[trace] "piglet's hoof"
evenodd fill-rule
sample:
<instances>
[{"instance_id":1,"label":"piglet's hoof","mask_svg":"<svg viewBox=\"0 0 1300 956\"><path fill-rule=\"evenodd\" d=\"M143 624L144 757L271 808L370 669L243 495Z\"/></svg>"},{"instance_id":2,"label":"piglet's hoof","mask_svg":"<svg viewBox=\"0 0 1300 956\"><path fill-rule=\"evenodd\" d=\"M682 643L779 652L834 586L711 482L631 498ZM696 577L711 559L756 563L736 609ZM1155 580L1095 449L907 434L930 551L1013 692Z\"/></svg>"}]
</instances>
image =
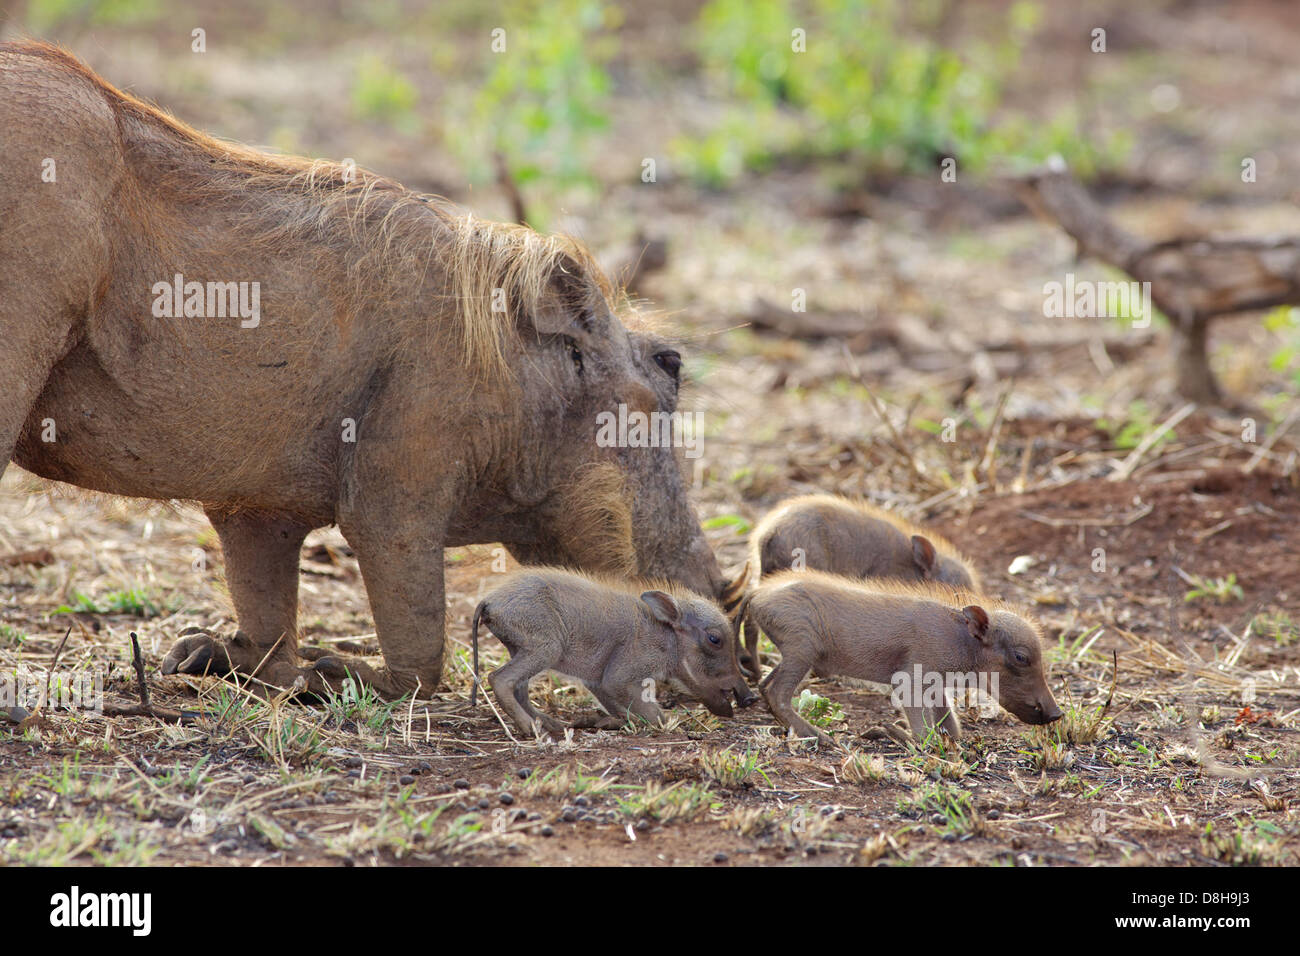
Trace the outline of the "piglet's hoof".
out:
<instances>
[{"instance_id":1,"label":"piglet's hoof","mask_svg":"<svg viewBox=\"0 0 1300 956\"><path fill-rule=\"evenodd\" d=\"M536 735L548 734L560 740L564 739L569 725L550 715L542 714L534 721L534 731Z\"/></svg>"}]
</instances>

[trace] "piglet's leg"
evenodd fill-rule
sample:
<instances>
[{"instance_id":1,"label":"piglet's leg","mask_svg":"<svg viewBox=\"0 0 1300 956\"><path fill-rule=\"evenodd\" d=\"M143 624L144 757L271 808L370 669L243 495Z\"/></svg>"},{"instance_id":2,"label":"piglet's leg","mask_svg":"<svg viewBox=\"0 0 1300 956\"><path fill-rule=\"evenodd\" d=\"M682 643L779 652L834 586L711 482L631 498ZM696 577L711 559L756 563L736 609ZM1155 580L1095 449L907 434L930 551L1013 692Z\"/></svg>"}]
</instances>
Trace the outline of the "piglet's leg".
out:
<instances>
[{"instance_id":1,"label":"piglet's leg","mask_svg":"<svg viewBox=\"0 0 1300 956\"><path fill-rule=\"evenodd\" d=\"M903 708L914 738L918 744L924 743L932 732L937 731L956 739L960 738L960 727L951 704L944 707L907 707Z\"/></svg>"},{"instance_id":2,"label":"piglet's leg","mask_svg":"<svg viewBox=\"0 0 1300 956\"><path fill-rule=\"evenodd\" d=\"M537 712L528 696L530 681L534 676L555 666L560 657L544 648L529 648L522 650L503 666L489 675L489 683L499 703L519 729L526 735L535 735L538 727L554 735L563 736L566 726L555 717Z\"/></svg>"},{"instance_id":3,"label":"piglet's leg","mask_svg":"<svg viewBox=\"0 0 1300 956\"><path fill-rule=\"evenodd\" d=\"M797 659L791 654L784 654L781 663L770 673L761 686L765 698L772 713L783 726L793 729L798 736L804 738L815 738L826 745L833 745L832 739L822 731L814 727L797 714L791 703L795 692L811 668L810 663Z\"/></svg>"},{"instance_id":4,"label":"piglet's leg","mask_svg":"<svg viewBox=\"0 0 1300 956\"><path fill-rule=\"evenodd\" d=\"M619 721L618 726L626 724L630 715L638 717L655 727L664 721L664 713L655 700L653 681L648 686L638 679L622 683L616 683L613 690L602 687L591 687L593 693L613 718Z\"/></svg>"}]
</instances>

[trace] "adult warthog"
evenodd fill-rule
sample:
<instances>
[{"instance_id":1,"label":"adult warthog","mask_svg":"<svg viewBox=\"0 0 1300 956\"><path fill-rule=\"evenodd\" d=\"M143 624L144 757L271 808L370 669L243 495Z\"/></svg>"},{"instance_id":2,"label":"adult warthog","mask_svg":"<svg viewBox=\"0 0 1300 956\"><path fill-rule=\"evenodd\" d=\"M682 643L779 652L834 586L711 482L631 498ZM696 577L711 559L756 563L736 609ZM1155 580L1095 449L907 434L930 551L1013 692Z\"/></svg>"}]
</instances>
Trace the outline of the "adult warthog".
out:
<instances>
[{"instance_id":1,"label":"adult warthog","mask_svg":"<svg viewBox=\"0 0 1300 956\"><path fill-rule=\"evenodd\" d=\"M672 448L603 448L595 441L599 411L672 412L677 401L680 355L650 331L627 328L611 311L611 291L587 252L573 241L456 214L448 204L351 166L275 156L212 138L115 89L66 52L41 44L2 44L0 53L0 335L0 469L11 460L41 476L113 494L200 502L219 535L239 630L232 638L187 633L167 653L164 672L241 672L284 687L301 675L314 693L337 686L348 670L390 697L440 682L444 632L443 547L501 541L521 560L665 577L712 596L725 584L690 506ZM299 652L296 617L299 550L307 532L336 522L357 554L386 664Z\"/></svg>"}]
</instances>

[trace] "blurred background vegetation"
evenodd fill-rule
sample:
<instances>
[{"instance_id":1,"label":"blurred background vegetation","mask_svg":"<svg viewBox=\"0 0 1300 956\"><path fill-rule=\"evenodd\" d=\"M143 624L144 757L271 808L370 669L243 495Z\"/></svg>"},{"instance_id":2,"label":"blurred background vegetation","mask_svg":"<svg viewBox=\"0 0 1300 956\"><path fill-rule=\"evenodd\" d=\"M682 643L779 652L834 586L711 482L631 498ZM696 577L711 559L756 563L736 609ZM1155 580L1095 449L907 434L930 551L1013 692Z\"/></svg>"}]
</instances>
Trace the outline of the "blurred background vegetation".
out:
<instances>
[{"instance_id":1,"label":"blurred background vegetation","mask_svg":"<svg viewBox=\"0 0 1300 956\"><path fill-rule=\"evenodd\" d=\"M965 307L1024 323L1044 274L1060 277L1060 247L1044 262L1043 233L1001 233L1001 226L1025 211L998 191L999 181L1058 155L1108 201L1146 203L1128 225L1152 237L1223 227L1255 232L1286 226L1294 193L1284 169L1300 160L1300 132L1276 118L1300 107L1300 76L1291 65L1297 5L1263 0L1245 16L1217 0L1062 3L1033 0L671 0L649 5L597 0L475 0L180 3L175 0L2 0L5 36L31 35L62 42L111 80L220 135L288 152L355 161L420 189L444 194L486 216L509 217L515 190L531 226L575 232L606 249L637 238L673 240L673 275L651 294L672 311L694 303L743 319L742 303L785 300L810 277L770 267L819 249L822 270L845 281L812 294L816 308L916 313L934 323ZM845 221L924 235L925 250L887 250L855 275L835 264ZM1276 381L1300 385L1300 325L1286 308L1254 324ZM959 294L918 289L912 260L957 262ZM1259 366L1219 354L1220 372L1232 380ZM1242 156L1258 157L1262 176L1245 189L1239 175ZM1001 294L979 279L1015 262L1028 268L1000 274ZM956 189L935 188L945 164L957 173ZM194 30L204 30L205 53L193 53ZM1105 29L1105 52L1094 44L1097 27ZM681 266L680 253L710 266ZM1096 265L1097 278L1119 277Z\"/></svg>"},{"instance_id":2,"label":"blurred background vegetation","mask_svg":"<svg viewBox=\"0 0 1300 956\"><path fill-rule=\"evenodd\" d=\"M1020 67L1021 51L1042 21L1042 4L1031 0L985 5L975 29L945 40L962 14L952 0L725 0L665 5L669 20L648 32L620 5L602 0L412 3L390 0L295 5L234 2L216 7L157 0L31 0L8 5L8 32L57 38L119 33L155 38L160 53L188 51L191 25L205 29L207 52L289 53L311 46L346 74L347 102L357 120L436 144L469 184L484 185L494 178L488 158L500 152L520 187L536 193L543 207L575 190L598 191L609 170L602 157L620 141L623 95L638 88L683 106L672 125L682 127L653 154L666 172L712 188L734 187L743 176L785 164L840 163L867 176L922 172L948 156L970 173L1032 163L1058 152L1086 176L1123 162L1130 140L1121 130L1080 136L1084 108L1078 101L1036 116L1002 108L1005 85ZM306 151L328 151L338 145L305 138L285 144ZM495 29L504 31L500 50L493 47Z\"/></svg>"}]
</instances>

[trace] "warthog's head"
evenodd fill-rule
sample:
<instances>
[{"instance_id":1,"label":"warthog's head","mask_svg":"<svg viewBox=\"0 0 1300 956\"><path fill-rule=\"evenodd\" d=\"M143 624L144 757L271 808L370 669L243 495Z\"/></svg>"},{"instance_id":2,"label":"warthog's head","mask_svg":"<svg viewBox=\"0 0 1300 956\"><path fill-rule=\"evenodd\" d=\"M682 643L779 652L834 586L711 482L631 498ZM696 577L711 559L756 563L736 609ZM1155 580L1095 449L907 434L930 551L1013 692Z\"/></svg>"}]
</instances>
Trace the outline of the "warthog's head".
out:
<instances>
[{"instance_id":1,"label":"warthog's head","mask_svg":"<svg viewBox=\"0 0 1300 956\"><path fill-rule=\"evenodd\" d=\"M755 698L743 679L738 665L735 639L730 624L715 605L705 599L676 597L662 591L652 590L641 593L641 599L657 622L671 630L676 638L676 652L669 680L700 699L709 711L719 716L732 717L733 709L727 694L732 693L741 706L749 706Z\"/></svg>"},{"instance_id":2,"label":"warthog's head","mask_svg":"<svg viewBox=\"0 0 1300 956\"><path fill-rule=\"evenodd\" d=\"M589 256L573 243L511 233L517 243L541 243L528 262L503 280L507 296L522 304L511 317L514 333L506 353L520 414L512 447L502 449L505 488L517 511L502 538L520 560L672 580L711 597L721 596L726 584L689 501L677 455L697 449L698 433L686 431L687 419L677 409L683 359L676 348L649 330L629 329L612 310L612 291Z\"/></svg>"}]
</instances>

